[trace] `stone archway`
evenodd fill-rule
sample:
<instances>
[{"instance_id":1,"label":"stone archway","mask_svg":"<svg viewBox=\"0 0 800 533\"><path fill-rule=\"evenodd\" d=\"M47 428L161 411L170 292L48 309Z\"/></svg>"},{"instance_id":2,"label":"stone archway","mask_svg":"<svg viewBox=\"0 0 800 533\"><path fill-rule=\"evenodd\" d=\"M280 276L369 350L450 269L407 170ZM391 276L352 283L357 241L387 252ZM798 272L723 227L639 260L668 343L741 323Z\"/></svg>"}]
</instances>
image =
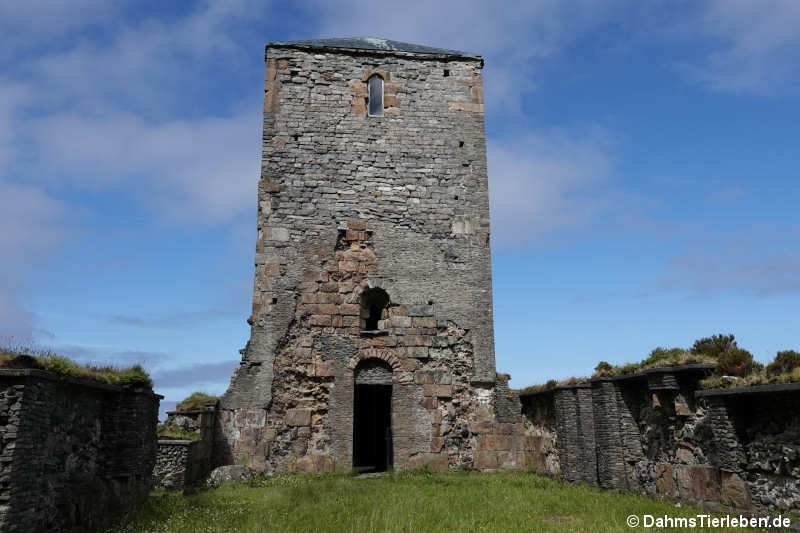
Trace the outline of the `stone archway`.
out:
<instances>
[{"instance_id":1,"label":"stone archway","mask_svg":"<svg viewBox=\"0 0 800 533\"><path fill-rule=\"evenodd\" d=\"M363 360L357 364L354 374L353 435L353 468L365 472L376 472L388 470L392 467L392 432L391 427L392 367L382 359L373 358Z\"/></svg>"}]
</instances>

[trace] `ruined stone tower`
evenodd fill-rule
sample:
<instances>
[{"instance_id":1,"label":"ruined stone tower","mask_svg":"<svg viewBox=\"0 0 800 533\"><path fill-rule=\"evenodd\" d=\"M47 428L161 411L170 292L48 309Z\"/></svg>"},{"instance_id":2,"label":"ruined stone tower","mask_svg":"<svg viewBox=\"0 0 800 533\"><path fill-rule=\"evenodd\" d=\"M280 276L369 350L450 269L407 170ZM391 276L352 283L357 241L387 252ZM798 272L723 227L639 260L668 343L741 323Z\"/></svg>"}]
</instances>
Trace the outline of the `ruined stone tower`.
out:
<instances>
[{"instance_id":1,"label":"ruined stone tower","mask_svg":"<svg viewBox=\"0 0 800 533\"><path fill-rule=\"evenodd\" d=\"M488 193L480 55L372 38L274 42L267 45L262 167L258 201L258 227L251 337L220 406L217 440L220 463L241 463L271 471L311 471L358 468L513 468L523 460L516 452L519 426L512 410L502 407L509 397L504 383L496 380L493 335Z\"/></svg>"}]
</instances>

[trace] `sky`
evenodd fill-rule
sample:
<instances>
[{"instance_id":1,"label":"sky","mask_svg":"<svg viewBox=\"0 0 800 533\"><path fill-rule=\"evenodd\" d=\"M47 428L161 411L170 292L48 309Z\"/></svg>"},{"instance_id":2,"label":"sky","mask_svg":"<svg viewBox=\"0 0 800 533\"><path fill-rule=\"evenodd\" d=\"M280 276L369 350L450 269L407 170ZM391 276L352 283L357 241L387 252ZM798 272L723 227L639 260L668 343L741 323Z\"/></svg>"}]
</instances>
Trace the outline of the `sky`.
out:
<instances>
[{"instance_id":1,"label":"sky","mask_svg":"<svg viewBox=\"0 0 800 533\"><path fill-rule=\"evenodd\" d=\"M654 347L689 347L696 338L729 332L760 361L769 361L779 349L800 349L800 53L800 2L790 0L741 1L530 0L514 2L412 0L390 4L362 0L281 2L238 0L215 2L34 0L0 3L0 341L50 349L95 364L145 364L168 408L194 390L223 393L248 338L255 240L265 45L269 41L352 36L373 36L483 54L491 212L496 368L512 375L512 388L591 372L599 360L620 363L642 360Z\"/></svg>"}]
</instances>

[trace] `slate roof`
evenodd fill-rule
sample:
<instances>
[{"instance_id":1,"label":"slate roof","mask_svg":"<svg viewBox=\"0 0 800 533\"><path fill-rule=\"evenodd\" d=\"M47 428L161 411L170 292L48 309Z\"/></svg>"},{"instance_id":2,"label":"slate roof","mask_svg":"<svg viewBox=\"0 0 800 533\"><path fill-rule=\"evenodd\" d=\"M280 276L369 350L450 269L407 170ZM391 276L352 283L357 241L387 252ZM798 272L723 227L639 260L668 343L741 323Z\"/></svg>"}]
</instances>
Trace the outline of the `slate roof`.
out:
<instances>
[{"instance_id":1,"label":"slate roof","mask_svg":"<svg viewBox=\"0 0 800 533\"><path fill-rule=\"evenodd\" d=\"M478 54L449 49L439 48L372 37L353 37L349 38L336 38L274 42L269 43L268 46L293 46L317 48L339 48L382 51L387 52L405 52L419 54L444 55L479 58Z\"/></svg>"}]
</instances>

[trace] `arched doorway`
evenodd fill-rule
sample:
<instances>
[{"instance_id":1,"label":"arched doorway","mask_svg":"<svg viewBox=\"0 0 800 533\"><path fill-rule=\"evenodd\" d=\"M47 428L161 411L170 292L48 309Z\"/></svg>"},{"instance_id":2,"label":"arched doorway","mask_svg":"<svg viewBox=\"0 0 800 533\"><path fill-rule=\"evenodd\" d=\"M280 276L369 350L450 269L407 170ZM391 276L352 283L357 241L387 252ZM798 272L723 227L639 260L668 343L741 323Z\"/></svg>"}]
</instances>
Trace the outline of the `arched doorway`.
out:
<instances>
[{"instance_id":1,"label":"arched doorway","mask_svg":"<svg viewBox=\"0 0 800 533\"><path fill-rule=\"evenodd\" d=\"M364 472L376 472L388 470L392 465L391 401L392 391L392 367L381 359L368 359L359 363L355 370L353 418L353 469Z\"/></svg>"}]
</instances>

